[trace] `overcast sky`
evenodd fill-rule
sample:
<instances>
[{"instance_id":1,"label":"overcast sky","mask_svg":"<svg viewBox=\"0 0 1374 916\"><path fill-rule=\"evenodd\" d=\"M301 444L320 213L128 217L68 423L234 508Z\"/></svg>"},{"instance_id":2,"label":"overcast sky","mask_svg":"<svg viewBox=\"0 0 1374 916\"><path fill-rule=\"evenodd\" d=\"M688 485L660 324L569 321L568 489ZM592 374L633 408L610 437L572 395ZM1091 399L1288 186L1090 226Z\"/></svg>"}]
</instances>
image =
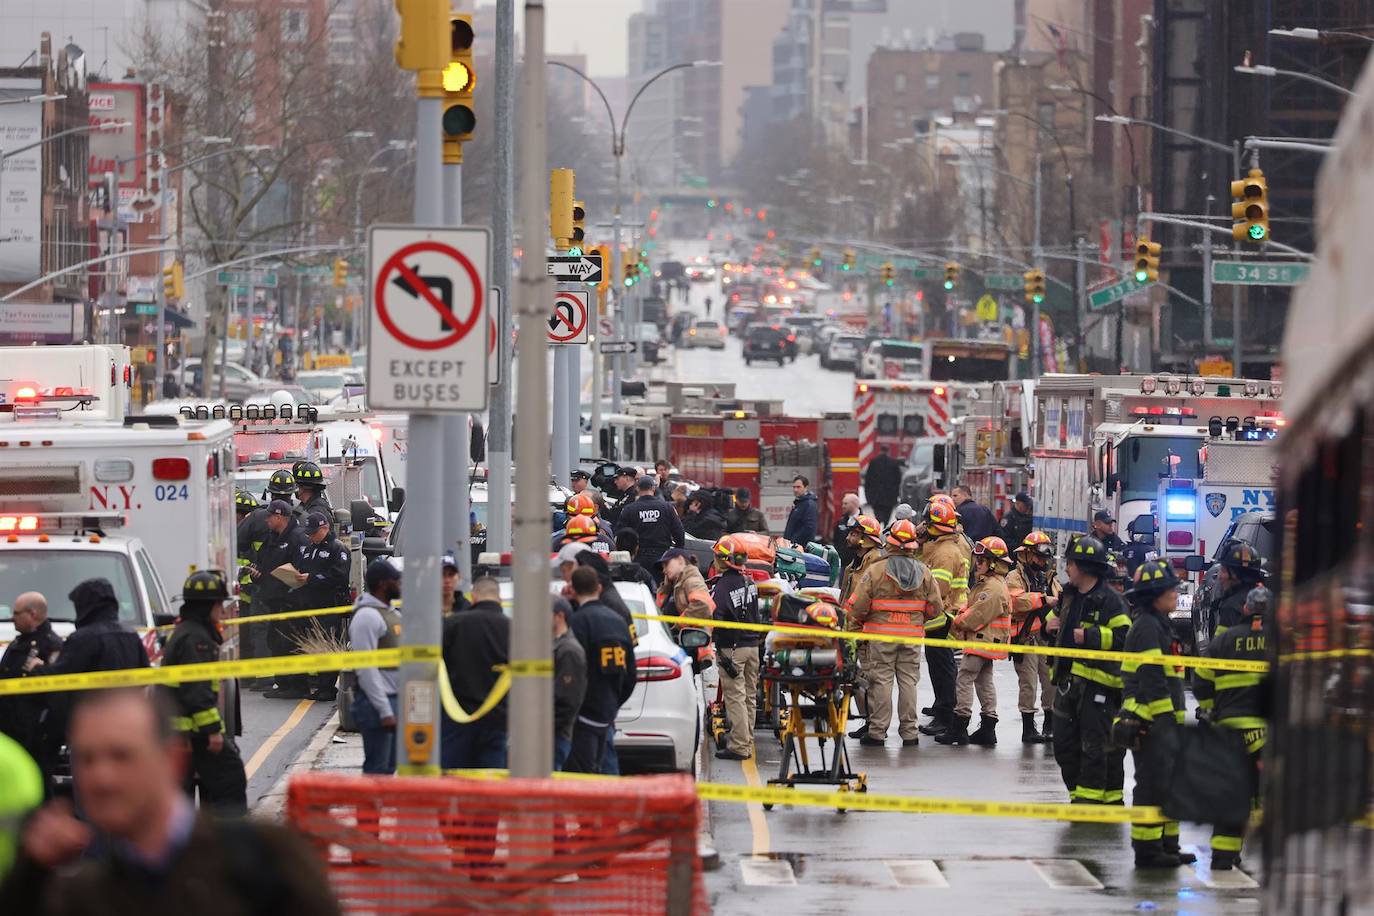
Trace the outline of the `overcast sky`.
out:
<instances>
[{"instance_id":1,"label":"overcast sky","mask_svg":"<svg viewBox=\"0 0 1374 916\"><path fill-rule=\"evenodd\" d=\"M587 55L590 75L624 75L626 71L627 51L626 24L630 15L642 9L641 0L547 0L546 9L548 50L553 53L583 53Z\"/></svg>"}]
</instances>

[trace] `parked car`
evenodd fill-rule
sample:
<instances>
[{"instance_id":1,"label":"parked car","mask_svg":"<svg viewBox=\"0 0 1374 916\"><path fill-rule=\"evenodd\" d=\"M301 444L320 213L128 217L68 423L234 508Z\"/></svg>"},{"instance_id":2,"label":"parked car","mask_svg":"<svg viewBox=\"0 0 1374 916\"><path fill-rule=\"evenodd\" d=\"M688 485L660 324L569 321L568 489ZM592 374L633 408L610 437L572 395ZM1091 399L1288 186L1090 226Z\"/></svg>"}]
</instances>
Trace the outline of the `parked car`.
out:
<instances>
[{"instance_id":1,"label":"parked car","mask_svg":"<svg viewBox=\"0 0 1374 916\"><path fill-rule=\"evenodd\" d=\"M308 370L297 373L295 383L305 389L310 398L310 403L318 405L328 404L344 393L347 382L343 370Z\"/></svg>"},{"instance_id":2,"label":"parked car","mask_svg":"<svg viewBox=\"0 0 1374 916\"><path fill-rule=\"evenodd\" d=\"M795 337L780 325L764 324L753 324L745 330L742 355L747 366L756 360L776 360L780 367L789 360L796 361L796 348Z\"/></svg>"},{"instance_id":3,"label":"parked car","mask_svg":"<svg viewBox=\"0 0 1374 916\"><path fill-rule=\"evenodd\" d=\"M856 377L876 379L920 378L924 370L922 345L918 342L889 339L872 340L859 359L856 369Z\"/></svg>"},{"instance_id":4,"label":"parked car","mask_svg":"<svg viewBox=\"0 0 1374 916\"><path fill-rule=\"evenodd\" d=\"M257 375L238 363L230 362L223 365L224 392L226 400L232 403L241 403L253 395L272 388L274 383L270 380ZM202 367L200 358L192 358L184 361L182 365L182 385L185 392L196 394L200 393ZM217 389L211 392L211 396L218 396L221 374L221 365L215 364L213 383Z\"/></svg>"},{"instance_id":5,"label":"parked car","mask_svg":"<svg viewBox=\"0 0 1374 916\"><path fill-rule=\"evenodd\" d=\"M809 315L788 315L783 319L783 323L797 339L798 348L800 353L807 353L816 352L816 341L818 332L825 320L820 316Z\"/></svg>"},{"instance_id":6,"label":"parked car","mask_svg":"<svg viewBox=\"0 0 1374 916\"><path fill-rule=\"evenodd\" d=\"M682 338L681 347L688 349L704 348L724 350L727 333L726 328L717 321L710 319L695 319Z\"/></svg>"},{"instance_id":7,"label":"parked car","mask_svg":"<svg viewBox=\"0 0 1374 916\"><path fill-rule=\"evenodd\" d=\"M827 347L821 354L821 366L828 369L856 369L859 358L864 346L864 338L859 335L839 333L831 336Z\"/></svg>"}]
</instances>

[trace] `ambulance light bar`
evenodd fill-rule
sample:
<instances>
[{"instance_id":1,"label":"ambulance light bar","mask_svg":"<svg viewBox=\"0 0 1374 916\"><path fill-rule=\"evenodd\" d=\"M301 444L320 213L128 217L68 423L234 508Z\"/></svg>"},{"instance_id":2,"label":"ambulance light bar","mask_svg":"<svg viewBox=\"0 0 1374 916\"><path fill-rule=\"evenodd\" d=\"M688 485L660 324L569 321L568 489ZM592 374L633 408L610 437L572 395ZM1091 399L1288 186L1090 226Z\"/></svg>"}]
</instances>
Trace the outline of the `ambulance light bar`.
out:
<instances>
[{"instance_id":1,"label":"ambulance light bar","mask_svg":"<svg viewBox=\"0 0 1374 916\"><path fill-rule=\"evenodd\" d=\"M227 419L235 423L252 422L269 422L281 420L312 424L318 422L319 412L314 406L304 404L293 405L246 405L198 404L196 405L183 405L180 409L181 416L189 420Z\"/></svg>"},{"instance_id":2,"label":"ambulance light bar","mask_svg":"<svg viewBox=\"0 0 1374 916\"><path fill-rule=\"evenodd\" d=\"M0 411L12 411L22 407L26 408L51 403L69 403L78 406L85 406L99 399L87 387L59 386L44 388L32 381L20 380L9 384L0 394Z\"/></svg>"},{"instance_id":3,"label":"ambulance light bar","mask_svg":"<svg viewBox=\"0 0 1374 916\"><path fill-rule=\"evenodd\" d=\"M125 523L125 516L119 513L28 513L0 515L0 534L20 534L59 531L63 529L72 528L84 530L123 527Z\"/></svg>"}]
</instances>

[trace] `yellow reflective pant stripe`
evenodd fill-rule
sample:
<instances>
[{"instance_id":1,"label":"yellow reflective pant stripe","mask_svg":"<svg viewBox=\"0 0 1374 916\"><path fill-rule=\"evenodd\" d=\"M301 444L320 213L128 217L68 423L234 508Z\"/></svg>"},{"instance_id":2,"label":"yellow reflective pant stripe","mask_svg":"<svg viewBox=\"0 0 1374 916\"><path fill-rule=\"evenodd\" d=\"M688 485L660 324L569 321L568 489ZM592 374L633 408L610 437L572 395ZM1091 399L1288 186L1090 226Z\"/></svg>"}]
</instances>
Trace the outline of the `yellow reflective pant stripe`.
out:
<instances>
[{"instance_id":1,"label":"yellow reflective pant stripe","mask_svg":"<svg viewBox=\"0 0 1374 916\"><path fill-rule=\"evenodd\" d=\"M1105 801L1105 790L1101 789L1078 786L1071 793L1071 797L1092 801L1102 802Z\"/></svg>"},{"instance_id":2,"label":"yellow reflective pant stripe","mask_svg":"<svg viewBox=\"0 0 1374 916\"><path fill-rule=\"evenodd\" d=\"M1107 789L1102 792L1103 802L1107 804L1114 804L1124 802L1124 797L1123 790L1117 789Z\"/></svg>"},{"instance_id":3,"label":"yellow reflective pant stripe","mask_svg":"<svg viewBox=\"0 0 1374 916\"><path fill-rule=\"evenodd\" d=\"M1074 675L1112 689L1121 689L1123 681L1120 677L1079 662L1073 662L1070 671Z\"/></svg>"},{"instance_id":4,"label":"yellow reflective pant stripe","mask_svg":"<svg viewBox=\"0 0 1374 916\"><path fill-rule=\"evenodd\" d=\"M222 722L218 708L213 707L208 709L199 711L192 714L191 719L192 724L197 730L209 725Z\"/></svg>"},{"instance_id":5,"label":"yellow reflective pant stripe","mask_svg":"<svg viewBox=\"0 0 1374 916\"><path fill-rule=\"evenodd\" d=\"M1133 824L1130 830L1130 836L1133 841L1155 841L1162 840L1164 833L1164 826L1161 824Z\"/></svg>"},{"instance_id":6,"label":"yellow reflective pant stripe","mask_svg":"<svg viewBox=\"0 0 1374 916\"><path fill-rule=\"evenodd\" d=\"M1163 829L1163 833L1165 837L1175 837L1179 836L1180 830L1180 825L1178 821L1172 820L1164 822Z\"/></svg>"},{"instance_id":7,"label":"yellow reflective pant stripe","mask_svg":"<svg viewBox=\"0 0 1374 916\"><path fill-rule=\"evenodd\" d=\"M1216 851L1235 852L1240 852L1243 847L1243 837L1214 834L1211 838L1211 848Z\"/></svg>"},{"instance_id":8,"label":"yellow reflective pant stripe","mask_svg":"<svg viewBox=\"0 0 1374 916\"><path fill-rule=\"evenodd\" d=\"M1262 728L1267 728L1267 720L1262 717L1229 717L1217 720L1215 724L1219 726L1239 730L1244 730Z\"/></svg>"}]
</instances>

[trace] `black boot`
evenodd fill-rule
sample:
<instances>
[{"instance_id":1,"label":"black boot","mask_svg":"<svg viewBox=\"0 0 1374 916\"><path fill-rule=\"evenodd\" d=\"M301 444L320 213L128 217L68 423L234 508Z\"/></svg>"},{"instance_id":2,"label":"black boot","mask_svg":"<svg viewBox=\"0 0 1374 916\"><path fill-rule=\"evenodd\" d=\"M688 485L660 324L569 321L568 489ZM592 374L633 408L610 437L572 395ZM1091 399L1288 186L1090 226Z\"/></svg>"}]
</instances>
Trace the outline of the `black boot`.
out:
<instances>
[{"instance_id":1,"label":"black boot","mask_svg":"<svg viewBox=\"0 0 1374 916\"><path fill-rule=\"evenodd\" d=\"M969 744L983 746L995 746L997 742L995 731L998 720L997 717L983 715L980 719L979 728L968 737Z\"/></svg>"},{"instance_id":2,"label":"black boot","mask_svg":"<svg viewBox=\"0 0 1374 916\"><path fill-rule=\"evenodd\" d=\"M1240 863L1240 852L1217 850L1213 849L1210 868L1213 872L1220 871L1228 871L1239 867Z\"/></svg>"},{"instance_id":3,"label":"black boot","mask_svg":"<svg viewBox=\"0 0 1374 916\"><path fill-rule=\"evenodd\" d=\"M1043 715L1044 724L1040 733L1042 743L1053 744L1053 713L1049 711L1045 711Z\"/></svg>"},{"instance_id":4,"label":"black boot","mask_svg":"<svg viewBox=\"0 0 1374 916\"><path fill-rule=\"evenodd\" d=\"M932 714L932 718L925 724L918 727L918 732L927 736L937 737L949 728L953 712L935 708Z\"/></svg>"},{"instance_id":5,"label":"black boot","mask_svg":"<svg viewBox=\"0 0 1374 916\"><path fill-rule=\"evenodd\" d=\"M867 736L868 732L868 724L866 719L864 723L854 730L848 733L849 738L861 739Z\"/></svg>"},{"instance_id":6,"label":"black boot","mask_svg":"<svg viewBox=\"0 0 1374 916\"><path fill-rule=\"evenodd\" d=\"M1162 847L1166 855L1176 856L1180 865L1190 865L1197 862L1197 856L1190 852L1182 851L1179 844L1179 837L1177 833L1165 835L1162 841Z\"/></svg>"},{"instance_id":7,"label":"black boot","mask_svg":"<svg viewBox=\"0 0 1374 916\"><path fill-rule=\"evenodd\" d=\"M1179 864L1177 856L1167 854L1163 849L1160 840L1132 840L1135 859L1135 868L1140 869L1158 869L1177 868Z\"/></svg>"},{"instance_id":8,"label":"black boot","mask_svg":"<svg viewBox=\"0 0 1374 916\"><path fill-rule=\"evenodd\" d=\"M1022 713L1023 729L1021 740L1023 744L1038 744L1043 742L1043 737L1036 727L1034 713Z\"/></svg>"},{"instance_id":9,"label":"black boot","mask_svg":"<svg viewBox=\"0 0 1374 916\"><path fill-rule=\"evenodd\" d=\"M965 746L971 741L967 729L970 717L955 715L947 728L936 735L935 739L938 744L956 746Z\"/></svg>"}]
</instances>

